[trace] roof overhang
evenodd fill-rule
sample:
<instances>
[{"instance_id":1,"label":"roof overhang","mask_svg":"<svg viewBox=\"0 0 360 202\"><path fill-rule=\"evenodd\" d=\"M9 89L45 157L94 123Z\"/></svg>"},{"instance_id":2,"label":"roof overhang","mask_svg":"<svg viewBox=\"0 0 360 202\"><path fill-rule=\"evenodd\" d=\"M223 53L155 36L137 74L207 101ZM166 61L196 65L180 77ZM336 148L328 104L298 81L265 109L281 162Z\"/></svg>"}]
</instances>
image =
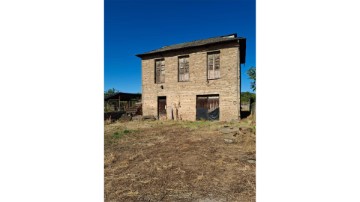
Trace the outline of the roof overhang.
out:
<instances>
[{"instance_id":1,"label":"roof overhang","mask_svg":"<svg viewBox=\"0 0 360 202\"><path fill-rule=\"evenodd\" d=\"M241 38L243 37L239 38L230 38L229 40L216 42L209 43L198 45L191 46L187 47L176 48L169 50L152 52L148 53L138 54L136 56L142 59L145 57L149 57L154 56L161 54L167 53L175 51L184 50L201 47L205 47L210 45L225 44L236 42L239 46L240 52L240 63L243 64L245 63L246 53L246 38Z\"/></svg>"},{"instance_id":2,"label":"roof overhang","mask_svg":"<svg viewBox=\"0 0 360 202\"><path fill-rule=\"evenodd\" d=\"M122 101L128 101L137 99L141 99L141 94L139 93L124 93L121 92L117 93L113 94L115 95L108 96L104 98L104 101L107 101L113 99L120 99Z\"/></svg>"}]
</instances>

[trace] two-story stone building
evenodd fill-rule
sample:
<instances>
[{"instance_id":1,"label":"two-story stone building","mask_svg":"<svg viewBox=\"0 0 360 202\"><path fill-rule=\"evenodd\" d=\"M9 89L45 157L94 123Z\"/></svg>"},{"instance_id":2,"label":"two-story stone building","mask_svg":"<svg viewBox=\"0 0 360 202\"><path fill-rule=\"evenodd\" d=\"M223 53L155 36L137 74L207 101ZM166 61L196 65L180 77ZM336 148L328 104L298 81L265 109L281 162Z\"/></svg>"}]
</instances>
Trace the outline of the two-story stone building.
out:
<instances>
[{"instance_id":1,"label":"two-story stone building","mask_svg":"<svg viewBox=\"0 0 360 202\"><path fill-rule=\"evenodd\" d=\"M163 47L152 51L136 55L142 59L142 109L143 115L153 115L161 119L175 119L188 120L207 119L225 121L236 120L240 118L240 85L241 73L240 69L241 65L245 63L246 39L241 37L237 37L237 33L232 35L221 36Z\"/></svg>"}]
</instances>

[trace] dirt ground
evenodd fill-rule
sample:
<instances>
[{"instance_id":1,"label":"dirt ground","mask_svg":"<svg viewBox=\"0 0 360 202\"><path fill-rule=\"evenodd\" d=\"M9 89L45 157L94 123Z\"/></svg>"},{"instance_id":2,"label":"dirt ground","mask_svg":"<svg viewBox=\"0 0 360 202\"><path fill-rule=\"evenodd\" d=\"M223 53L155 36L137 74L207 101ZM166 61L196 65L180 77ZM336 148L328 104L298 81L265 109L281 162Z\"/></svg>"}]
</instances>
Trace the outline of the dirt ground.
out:
<instances>
[{"instance_id":1,"label":"dirt ground","mask_svg":"<svg viewBox=\"0 0 360 202\"><path fill-rule=\"evenodd\" d=\"M255 182L255 172L256 168L255 159L255 126L251 125L249 120L229 123L200 121L195 122L179 121L142 121L118 122L105 125L105 141L104 173L105 201L239 201L250 202L255 200L256 187Z\"/></svg>"}]
</instances>

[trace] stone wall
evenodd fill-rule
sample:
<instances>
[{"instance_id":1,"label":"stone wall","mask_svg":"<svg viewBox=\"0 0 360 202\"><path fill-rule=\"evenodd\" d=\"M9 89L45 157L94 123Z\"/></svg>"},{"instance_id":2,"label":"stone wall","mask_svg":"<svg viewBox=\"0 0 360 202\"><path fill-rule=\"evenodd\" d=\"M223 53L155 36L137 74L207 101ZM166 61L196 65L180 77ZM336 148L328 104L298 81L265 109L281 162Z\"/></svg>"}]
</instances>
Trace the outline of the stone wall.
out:
<instances>
[{"instance_id":1,"label":"stone wall","mask_svg":"<svg viewBox=\"0 0 360 202\"><path fill-rule=\"evenodd\" d=\"M241 111L250 111L250 103L246 104L241 104Z\"/></svg>"},{"instance_id":2,"label":"stone wall","mask_svg":"<svg viewBox=\"0 0 360 202\"><path fill-rule=\"evenodd\" d=\"M239 48L236 43L233 44L208 46L204 48L198 48L190 50L176 51L153 57L142 58L142 87L143 115L152 115L157 117L157 100L158 96L166 96L167 102L167 118L172 119L172 111L178 110L178 118L184 120L190 120L194 121L196 118L196 95L219 94L219 99L220 115L219 120L224 121L237 120L240 116L240 71ZM207 80L207 53L212 51L220 51L220 79L212 80ZM178 81L178 56L189 55L189 67L190 77L189 81L181 82ZM160 59L165 58L165 83L155 84L155 59Z\"/></svg>"}]
</instances>

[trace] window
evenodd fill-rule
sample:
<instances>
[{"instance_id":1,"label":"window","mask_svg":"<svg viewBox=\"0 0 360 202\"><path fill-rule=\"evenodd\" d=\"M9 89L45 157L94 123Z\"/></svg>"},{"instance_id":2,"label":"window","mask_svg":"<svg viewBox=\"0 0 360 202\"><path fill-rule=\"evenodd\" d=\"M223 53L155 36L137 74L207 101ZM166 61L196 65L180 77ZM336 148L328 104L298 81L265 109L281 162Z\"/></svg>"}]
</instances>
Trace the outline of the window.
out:
<instances>
[{"instance_id":1,"label":"window","mask_svg":"<svg viewBox=\"0 0 360 202\"><path fill-rule=\"evenodd\" d=\"M214 52L212 53L208 53L208 60L207 64L208 74L208 79L216 79L220 78L220 52Z\"/></svg>"},{"instance_id":2,"label":"window","mask_svg":"<svg viewBox=\"0 0 360 202\"><path fill-rule=\"evenodd\" d=\"M164 59L159 59L161 60L155 60L155 83L164 83L165 81L165 63Z\"/></svg>"},{"instance_id":3,"label":"window","mask_svg":"<svg viewBox=\"0 0 360 202\"><path fill-rule=\"evenodd\" d=\"M178 62L178 74L179 72L178 77L179 81L189 81L189 57L187 56L183 57L179 57Z\"/></svg>"}]
</instances>

